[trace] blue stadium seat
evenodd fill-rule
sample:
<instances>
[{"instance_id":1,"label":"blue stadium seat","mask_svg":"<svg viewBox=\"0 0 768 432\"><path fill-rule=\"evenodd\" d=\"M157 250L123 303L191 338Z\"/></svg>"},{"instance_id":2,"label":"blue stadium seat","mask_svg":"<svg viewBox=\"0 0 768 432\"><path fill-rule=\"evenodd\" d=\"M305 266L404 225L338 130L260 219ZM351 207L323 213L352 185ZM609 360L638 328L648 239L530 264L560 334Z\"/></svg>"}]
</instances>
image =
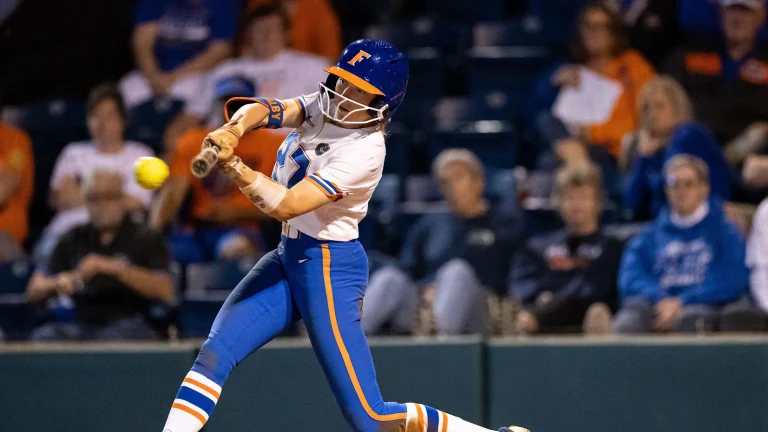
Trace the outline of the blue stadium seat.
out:
<instances>
[{"instance_id":1,"label":"blue stadium seat","mask_svg":"<svg viewBox=\"0 0 768 432\"><path fill-rule=\"evenodd\" d=\"M500 22L487 22L476 24L473 28L473 46L477 47L488 46L544 46L555 47L567 45L572 34L568 31L563 31L562 27L552 22L547 22L536 16L530 15L512 21Z\"/></svg>"},{"instance_id":2,"label":"blue stadium seat","mask_svg":"<svg viewBox=\"0 0 768 432\"><path fill-rule=\"evenodd\" d=\"M543 47L474 47L468 53L469 75L469 82L470 92L474 94L482 94L497 91L513 93L526 88L533 84L537 77L552 63L553 53L549 48Z\"/></svg>"},{"instance_id":3,"label":"blue stadium seat","mask_svg":"<svg viewBox=\"0 0 768 432\"><path fill-rule=\"evenodd\" d=\"M0 263L0 294L24 294L27 284L34 270L34 263L30 260L16 260L10 262Z\"/></svg>"},{"instance_id":4,"label":"blue stadium seat","mask_svg":"<svg viewBox=\"0 0 768 432\"><path fill-rule=\"evenodd\" d=\"M512 169L487 169L485 173L485 196L494 202L511 205L515 204L517 200L516 178Z\"/></svg>"},{"instance_id":5,"label":"blue stadium seat","mask_svg":"<svg viewBox=\"0 0 768 432\"><path fill-rule=\"evenodd\" d=\"M163 141L163 134L166 128L170 123L182 110L183 106L183 102L178 100L164 99L154 99L134 107L129 113L129 119L126 132L126 138L146 144L157 153L162 153L164 148Z\"/></svg>"},{"instance_id":6,"label":"blue stadium seat","mask_svg":"<svg viewBox=\"0 0 768 432\"><path fill-rule=\"evenodd\" d=\"M494 20L503 18L505 13L505 0L484 0L480 3L469 0L426 0L426 9L432 13L442 17L465 21Z\"/></svg>"},{"instance_id":7,"label":"blue stadium seat","mask_svg":"<svg viewBox=\"0 0 768 432\"><path fill-rule=\"evenodd\" d=\"M32 307L28 304L24 295L20 294L2 294L0 297L0 328L6 340L20 340L26 338L29 333L33 328L35 323L35 316Z\"/></svg>"},{"instance_id":8,"label":"blue stadium seat","mask_svg":"<svg viewBox=\"0 0 768 432\"><path fill-rule=\"evenodd\" d=\"M443 53L458 53L467 48L469 41L469 32L467 27L455 21L437 18L424 17L410 21L392 23L370 27L366 33L367 37L389 41L394 44L401 50L406 51L418 48L433 48Z\"/></svg>"},{"instance_id":9,"label":"blue stadium seat","mask_svg":"<svg viewBox=\"0 0 768 432\"><path fill-rule=\"evenodd\" d=\"M466 123L451 131L439 131L431 135L429 139L430 155L434 158L443 150L447 148L466 148L472 150L483 162L486 168L512 169L517 165L518 151L516 129L512 123L500 121L478 121Z\"/></svg>"},{"instance_id":10,"label":"blue stadium seat","mask_svg":"<svg viewBox=\"0 0 768 432\"><path fill-rule=\"evenodd\" d=\"M368 215L359 225L359 240L366 249L387 250L398 234L392 222L396 216L401 195L402 186L401 177L395 174L384 174L369 203Z\"/></svg>"},{"instance_id":11,"label":"blue stadium seat","mask_svg":"<svg viewBox=\"0 0 768 432\"><path fill-rule=\"evenodd\" d=\"M186 269L187 293L204 293L210 291L231 291L252 268L258 260L249 258L240 260L224 260L211 263L195 264L189 264Z\"/></svg>"},{"instance_id":12,"label":"blue stadium seat","mask_svg":"<svg viewBox=\"0 0 768 432\"><path fill-rule=\"evenodd\" d=\"M554 25L562 30L567 34L570 35L576 20L582 8L592 0L529 0L529 13L540 18L543 22Z\"/></svg>"},{"instance_id":13,"label":"blue stadium seat","mask_svg":"<svg viewBox=\"0 0 768 432\"><path fill-rule=\"evenodd\" d=\"M406 53L409 61L410 75L408 86L408 98L423 99L436 98L441 95L443 88L443 67L439 53L435 48L422 48L418 49L410 50Z\"/></svg>"},{"instance_id":14,"label":"blue stadium seat","mask_svg":"<svg viewBox=\"0 0 768 432\"><path fill-rule=\"evenodd\" d=\"M183 301L179 317L178 327L182 337L191 338L203 338L207 336L218 312L227 297L220 292L217 296L211 295L190 298Z\"/></svg>"},{"instance_id":15,"label":"blue stadium seat","mask_svg":"<svg viewBox=\"0 0 768 432\"><path fill-rule=\"evenodd\" d=\"M386 140L386 157L384 167L384 174L394 174L400 176L405 176L409 171L409 154L411 146L413 142L413 133L398 123L392 123L389 128Z\"/></svg>"}]
</instances>

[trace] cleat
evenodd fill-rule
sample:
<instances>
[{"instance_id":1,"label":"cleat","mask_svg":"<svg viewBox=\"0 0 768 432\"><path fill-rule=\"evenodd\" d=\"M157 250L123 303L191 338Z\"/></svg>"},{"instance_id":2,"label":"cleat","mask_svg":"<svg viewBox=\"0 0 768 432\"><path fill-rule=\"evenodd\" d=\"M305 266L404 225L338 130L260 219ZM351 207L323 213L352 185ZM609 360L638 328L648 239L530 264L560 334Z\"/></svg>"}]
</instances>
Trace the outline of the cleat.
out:
<instances>
[{"instance_id":1,"label":"cleat","mask_svg":"<svg viewBox=\"0 0 768 432\"><path fill-rule=\"evenodd\" d=\"M510 427L505 427L501 428L498 432L530 432L528 429L520 427L514 426L508 426Z\"/></svg>"}]
</instances>

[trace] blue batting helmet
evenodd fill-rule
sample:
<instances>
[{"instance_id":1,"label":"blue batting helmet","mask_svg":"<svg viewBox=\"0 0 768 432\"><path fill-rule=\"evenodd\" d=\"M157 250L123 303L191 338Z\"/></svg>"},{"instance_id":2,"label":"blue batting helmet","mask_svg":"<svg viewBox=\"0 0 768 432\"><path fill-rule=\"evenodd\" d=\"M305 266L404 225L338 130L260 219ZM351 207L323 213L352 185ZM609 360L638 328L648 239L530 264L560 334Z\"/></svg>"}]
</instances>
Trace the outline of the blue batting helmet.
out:
<instances>
[{"instance_id":1,"label":"blue batting helmet","mask_svg":"<svg viewBox=\"0 0 768 432\"><path fill-rule=\"evenodd\" d=\"M366 39L362 39L351 43L344 50L335 66L327 67L325 71L352 84L369 93L381 96L373 101L372 108L377 109L387 106L382 114L385 120L391 118L404 99L409 77L409 69L406 57L392 44L385 41Z\"/></svg>"}]
</instances>

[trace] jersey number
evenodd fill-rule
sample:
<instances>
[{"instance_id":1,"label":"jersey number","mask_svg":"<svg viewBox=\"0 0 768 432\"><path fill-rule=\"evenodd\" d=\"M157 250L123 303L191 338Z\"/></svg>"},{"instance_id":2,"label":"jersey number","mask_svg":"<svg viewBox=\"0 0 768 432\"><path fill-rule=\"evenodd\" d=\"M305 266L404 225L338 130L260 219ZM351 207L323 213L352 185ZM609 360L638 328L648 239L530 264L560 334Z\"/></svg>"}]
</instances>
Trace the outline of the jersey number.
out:
<instances>
[{"instance_id":1,"label":"jersey number","mask_svg":"<svg viewBox=\"0 0 768 432\"><path fill-rule=\"evenodd\" d=\"M289 156L290 160L296 165L297 168L289 177L286 187L291 188L305 177L306 177L308 168L310 164L310 160L300 145ZM279 167L284 167L288 147L290 147L290 143L286 143L284 147L286 150L278 150L277 161Z\"/></svg>"}]
</instances>

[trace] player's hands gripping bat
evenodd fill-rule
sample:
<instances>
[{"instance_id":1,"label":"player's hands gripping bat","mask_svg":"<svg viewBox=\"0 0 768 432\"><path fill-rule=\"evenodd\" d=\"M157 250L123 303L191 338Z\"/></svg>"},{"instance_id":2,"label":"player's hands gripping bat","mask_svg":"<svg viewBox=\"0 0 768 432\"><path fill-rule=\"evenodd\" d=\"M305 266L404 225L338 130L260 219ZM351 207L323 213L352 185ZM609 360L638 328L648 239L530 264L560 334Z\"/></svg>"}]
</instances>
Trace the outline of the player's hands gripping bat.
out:
<instances>
[{"instance_id":1,"label":"player's hands gripping bat","mask_svg":"<svg viewBox=\"0 0 768 432\"><path fill-rule=\"evenodd\" d=\"M240 136L238 131L234 122L231 122L208 134L204 140L201 152L192 160L191 169L194 176L201 178L206 177L219 161L225 161L231 158L234 150L237 146Z\"/></svg>"}]
</instances>

